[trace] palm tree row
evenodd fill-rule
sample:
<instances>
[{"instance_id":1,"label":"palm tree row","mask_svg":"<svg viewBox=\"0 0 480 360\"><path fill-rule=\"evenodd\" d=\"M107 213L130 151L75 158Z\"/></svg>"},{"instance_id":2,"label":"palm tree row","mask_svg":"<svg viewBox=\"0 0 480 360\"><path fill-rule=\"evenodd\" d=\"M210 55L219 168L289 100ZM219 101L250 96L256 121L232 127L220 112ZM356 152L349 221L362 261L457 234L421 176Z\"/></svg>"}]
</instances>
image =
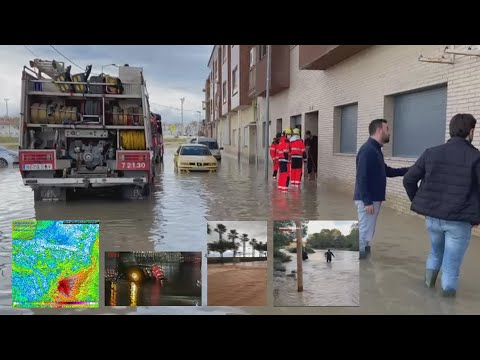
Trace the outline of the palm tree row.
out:
<instances>
[{"instance_id":1,"label":"palm tree row","mask_svg":"<svg viewBox=\"0 0 480 360\"><path fill-rule=\"evenodd\" d=\"M238 249L240 245L236 240L238 239L243 245L243 258L246 254L246 245L248 242L252 249L252 258L255 254L255 250L259 252L261 257L267 250L267 244L262 242L258 242L255 238L250 239L248 234L239 234L236 229L231 229L227 234L228 241L223 240L223 236L227 231L226 225L221 224L217 224L214 230L216 232L219 234L219 239L217 242L209 243L208 246L208 251L218 252L223 258L223 253L229 250L233 250L233 257L236 257ZM209 224L207 222L207 234L211 234L212 231Z\"/></svg>"}]
</instances>

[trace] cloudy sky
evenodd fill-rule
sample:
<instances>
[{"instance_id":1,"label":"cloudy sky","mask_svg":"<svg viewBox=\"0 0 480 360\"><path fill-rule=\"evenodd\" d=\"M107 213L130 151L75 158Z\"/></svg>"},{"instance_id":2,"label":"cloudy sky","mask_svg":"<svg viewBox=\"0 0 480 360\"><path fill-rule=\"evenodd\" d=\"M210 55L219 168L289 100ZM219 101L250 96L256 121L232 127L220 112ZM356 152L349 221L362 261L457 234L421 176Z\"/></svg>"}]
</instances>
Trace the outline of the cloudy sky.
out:
<instances>
[{"instance_id":1,"label":"cloudy sky","mask_svg":"<svg viewBox=\"0 0 480 360\"><path fill-rule=\"evenodd\" d=\"M248 234L250 239L255 238L258 242L267 243L267 221L209 221L208 223L212 231L210 235L207 235L208 239L207 241L210 242L218 241L219 237L217 232L214 231L216 224L222 224L226 226L227 232L223 235L223 239L226 240L228 239L227 235L231 230L235 229L240 235L244 233ZM251 252L251 247L247 241L246 245L246 249L247 257ZM224 253L224 257L233 256L232 251L228 251ZM239 251L243 251L243 243L240 243Z\"/></svg>"},{"instance_id":2,"label":"cloudy sky","mask_svg":"<svg viewBox=\"0 0 480 360\"><path fill-rule=\"evenodd\" d=\"M312 234L321 232L322 229L331 229L335 228L341 231L342 235L348 235L350 232L350 228L353 223L357 222L357 220L353 220L351 221L309 221L308 226L307 237Z\"/></svg>"},{"instance_id":3,"label":"cloudy sky","mask_svg":"<svg viewBox=\"0 0 480 360\"><path fill-rule=\"evenodd\" d=\"M184 122L200 119L197 111L201 111L204 98L203 88L208 74L208 62L213 46L209 45L62 45L27 45L0 45L0 116L5 115L5 97L10 99L8 103L10 116L18 115L20 106L21 74L23 66L28 66L30 60L36 59L64 61L66 65L72 65L72 73L79 73L88 65L93 65L92 73L100 73L103 64L127 64L144 68L144 76L147 82L147 88L150 95L151 111L160 113L165 122L176 122L181 120L180 98L185 97L184 108ZM118 69L112 66L104 67L104 72L113 75L118 75ZM65 59L54 49L56 49L71 61ZM202 111L202 120L205 113Z\"/></svg>"}]
</instances>

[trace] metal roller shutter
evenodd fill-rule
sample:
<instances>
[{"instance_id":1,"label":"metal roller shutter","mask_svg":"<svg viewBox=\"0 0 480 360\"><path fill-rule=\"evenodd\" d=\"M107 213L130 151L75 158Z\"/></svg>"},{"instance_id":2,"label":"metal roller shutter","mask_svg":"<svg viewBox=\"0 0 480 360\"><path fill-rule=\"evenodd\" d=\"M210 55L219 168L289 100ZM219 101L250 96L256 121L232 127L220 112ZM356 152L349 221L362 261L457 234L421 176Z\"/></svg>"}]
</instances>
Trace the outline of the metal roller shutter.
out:
<instances>
[{"instance_id":1,"label":"metal roller shutter","mask_svg":"<svg viewBox=\"0 0 480 360\"><path fill-rule=\"evenodd\" d=\"M421 155L426 148L442 144L445 142L446 119L447 93L447 86L443 86L395 96L394 103L394 115L392 136L393 156L402 157L411 157L415 158Z\"/></svg>"}]
</instances>

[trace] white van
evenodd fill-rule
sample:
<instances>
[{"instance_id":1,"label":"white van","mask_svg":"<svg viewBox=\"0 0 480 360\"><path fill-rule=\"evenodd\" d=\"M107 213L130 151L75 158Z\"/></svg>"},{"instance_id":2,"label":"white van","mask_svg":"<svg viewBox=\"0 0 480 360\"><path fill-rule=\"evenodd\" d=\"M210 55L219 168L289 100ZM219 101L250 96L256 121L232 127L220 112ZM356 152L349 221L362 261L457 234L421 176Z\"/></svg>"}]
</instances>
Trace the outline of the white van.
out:
<instances>
[{"instance_id":1,"label":"white van","mask_svg":"<svg viewBox=\"0 0 480 360\"><path fill-rule=\"evenodd\" d=\"M223 150L223 146L219 148L217 140L213 138L201 137L195 137L191 139L190 143L196 143L206 145L210 150L210 151L215 158L219 161L221 160L221 150Z\"/></svg>"}]
</instances>

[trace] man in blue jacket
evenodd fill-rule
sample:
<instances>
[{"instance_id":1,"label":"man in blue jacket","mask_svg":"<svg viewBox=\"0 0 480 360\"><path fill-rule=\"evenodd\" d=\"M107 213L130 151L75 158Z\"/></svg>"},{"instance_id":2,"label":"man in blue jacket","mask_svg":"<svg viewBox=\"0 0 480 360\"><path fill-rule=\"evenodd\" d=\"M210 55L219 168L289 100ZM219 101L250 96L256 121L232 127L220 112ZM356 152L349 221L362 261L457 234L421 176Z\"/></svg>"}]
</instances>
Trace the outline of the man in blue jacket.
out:
<instances>
[{"instance_id":1,"label":"man in blue jacket","mask_svg":"<svg viewBox=\"0 0 480 360\"><path fill-rule=\"evenodd\" d=\"M444 144L427 149L406 174L403 180L404 186L412 203L411 210L426 217L426 225L431 244L431 250L426 262L425 283L427 287L434 288L437 276L442 267L442 273L441 284L443 296L455 296L462 262L471 238L472 226L480 224L480 152L471 143L473 139L476 120L471 114L457 114L451 119L449 127L450 139ZM422 185L417 187L420 180Z\"/></svg>"},{"instance_id":2,"label":"man in blue jacket","mask_svg":"<svg viewBox=\"0 0 480 360\"><path fill-rule=\"evenodd\" d=\"M356 182L355 186L354 199L357 209L359 224L359 245L360 259L364 259L370 251L372 241L374 236L377 218L380 211L381 203L385 201L386 191L386 178L403 176L408 171L409 167L396 169L390 167L385 164L381 147L390 141L390 130L386 119L374 119L369 126L369 131L370 137L360 148L357 154L356 161Z\"/></svg>"}]
</instances>

